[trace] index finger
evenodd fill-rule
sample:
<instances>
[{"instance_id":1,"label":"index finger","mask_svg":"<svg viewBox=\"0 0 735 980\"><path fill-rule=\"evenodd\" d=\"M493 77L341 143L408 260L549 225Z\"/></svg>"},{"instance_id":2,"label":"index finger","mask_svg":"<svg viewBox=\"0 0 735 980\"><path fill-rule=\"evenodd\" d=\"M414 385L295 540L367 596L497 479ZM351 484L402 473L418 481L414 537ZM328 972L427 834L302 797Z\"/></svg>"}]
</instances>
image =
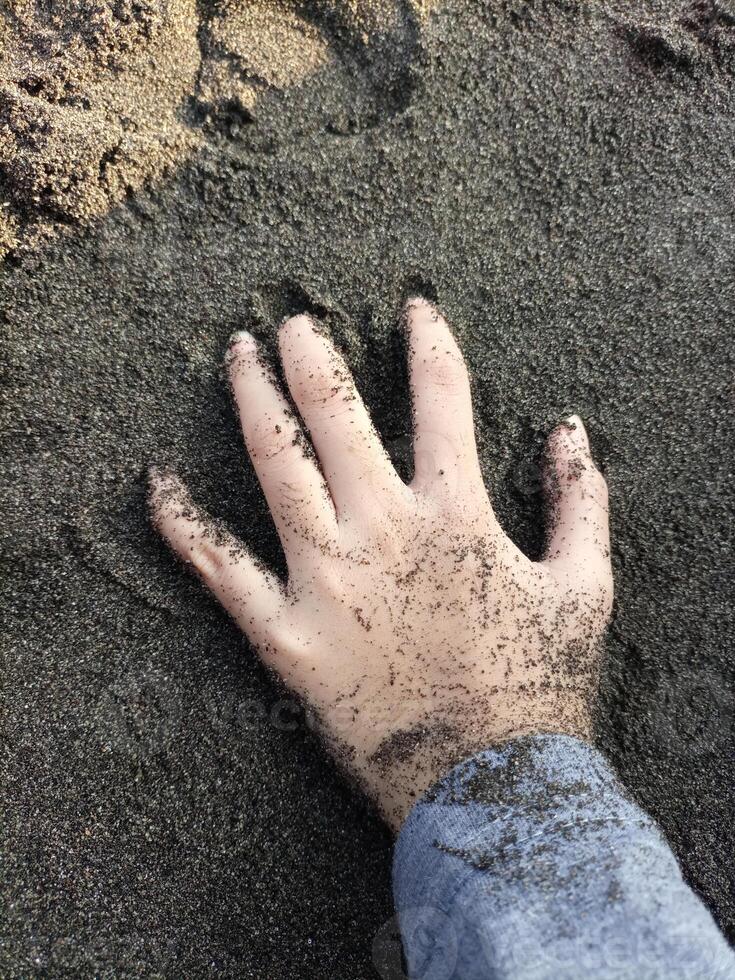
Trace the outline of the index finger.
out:
<instances>
[{"instance_id":1,"label":"index finger","mask_svg":"<svg viewBox=\"0 0 735 980\"><path fill-rule=\"evenodd\" d=\"M378 493L385 504L388 499L409 497L410 492L399 478L377 433L365 405L357 392L350 372L340 354L308 316L300 315L283 322L279 332L279 342L284 372L293 398L308 429L339 517L360 512L365 504L366 493Z\"/></svg>"}]
</instances>

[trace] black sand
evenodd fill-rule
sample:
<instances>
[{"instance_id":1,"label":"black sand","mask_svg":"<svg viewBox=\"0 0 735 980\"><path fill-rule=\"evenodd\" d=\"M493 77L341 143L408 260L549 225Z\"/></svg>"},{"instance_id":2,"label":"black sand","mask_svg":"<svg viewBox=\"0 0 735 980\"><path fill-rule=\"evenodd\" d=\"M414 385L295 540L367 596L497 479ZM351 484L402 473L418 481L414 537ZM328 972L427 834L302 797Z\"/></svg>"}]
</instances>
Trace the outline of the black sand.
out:
<instances>
[{"instance_id":1,"label":"black sand","mask_svg":"<svg viewBox=\"0 0 735 980\"><path fill-rule=\"evenodd\" d=\"M731 599L732 443L730 389L732 372L735 11L731 3L583 4L579 3L446 4L419 34L405 31L395 52L387 41L372 63L348 59L293 90L261 99L253 121L218 119L201 156L167 185L135 197L91 233L72 234L42 254L8 260L3 270L5 413L4 467L10 484L5 531L5 789L2 977L371 977L373 937L390 916L390 840L373 815L342 784L225 618L155 540L146 522L142 474L149 461L176 463L196 495L272 562L281 562L274 533L242 450L219 364L229 332L242 324L268 339L283 312L306 305L328 315L393 453L405 459L409 437L404 365L395 320L402 294L417 286L435 295L455 327L472 368L483 462L506 528L533 553L540 544L538 458L545 432L572 409L583 415L611 486L617 600L600 713L601 739L628 786L664 827L690 881L735 940L735 721Z\"/></svg>"}]
</instances>

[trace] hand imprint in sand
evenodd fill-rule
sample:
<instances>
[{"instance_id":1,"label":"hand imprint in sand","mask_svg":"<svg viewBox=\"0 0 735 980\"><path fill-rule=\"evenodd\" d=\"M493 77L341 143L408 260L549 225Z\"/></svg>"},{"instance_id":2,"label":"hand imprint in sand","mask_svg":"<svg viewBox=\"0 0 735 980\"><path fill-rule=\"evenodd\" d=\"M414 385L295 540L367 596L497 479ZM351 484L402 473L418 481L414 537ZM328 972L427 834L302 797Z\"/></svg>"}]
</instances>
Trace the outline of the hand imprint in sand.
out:
<instances>
[{"instance_id":1,"label":"hand imprint in sand","mask_svg":"<svg viewBox=\"0 0 735 980\"><path fill-rule=\"evenodd\" d=\"M288 581L282 582L254 561L245 546L193 504L185 488L170 470L151 473L151 504L155 524L176 552L194 568L272 668L310 705L329 747L378 804L389 824L398 829L413 801L457 761L479 749L528 732L561 732L587 737L596 685L599 641L612 605L606 484L592 460L584 428L576 416L556 427L547 444L545 482L549 521L545 560L534 564L515 547L498 524L481 477L475 443L469 381L462 355L444 319L426 301L415 299L404 310L413 405L415 477L408 487L393 469L344 362L318 325L302 314L284 322L279 331L280 354L289 388L316 454L249 334L237 334L228 351L229 372L246 444L271 509L287 557Z\"/></svg>"}]
</instances>

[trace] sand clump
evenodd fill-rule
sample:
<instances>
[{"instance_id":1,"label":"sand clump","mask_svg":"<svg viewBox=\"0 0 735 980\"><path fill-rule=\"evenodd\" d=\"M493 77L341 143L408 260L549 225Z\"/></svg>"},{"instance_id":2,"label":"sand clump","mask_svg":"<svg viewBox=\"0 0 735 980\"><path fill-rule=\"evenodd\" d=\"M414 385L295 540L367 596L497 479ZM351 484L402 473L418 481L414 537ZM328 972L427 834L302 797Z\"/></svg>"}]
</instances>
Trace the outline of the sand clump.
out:
<instances>
[{"instance_id":1,"label":"sand clump","mask_svg":"<svg viewBox=\"0 0 735 980\"><path fill-rule=\"evenodd\" d=\"M86 224L192 154L207 136L206 121L222 114L248 120L262 90L292 88L323 65L341 44L369 45L372 37L383 36L404 18L394 0L368 0L318 4L308 10L286 0L222 0L204 14L195 0L109 0L58 5L41 0L9 0L0 7L0 256L15 248L30 248L66 227ZM413 10L418 18L425 12L425 0L416 0Z\"/></svg>"},{"instance_id":2,"label":"sand clump","mask_svg":"<svg viewBox=\"0 0 735 980\"><path fill-rule=\"evenodd\" d=\"M25 233L46 235L55 225L83 222L106 212L109 207L192 148L197 138L180 122L180 105L195 84L200 65L195 0L143 3L81 3L73 8L16 0L3 12L2 61L0 68L0 158L4 219L0 241L6 248Z\"/></svg>"}]
</instances>

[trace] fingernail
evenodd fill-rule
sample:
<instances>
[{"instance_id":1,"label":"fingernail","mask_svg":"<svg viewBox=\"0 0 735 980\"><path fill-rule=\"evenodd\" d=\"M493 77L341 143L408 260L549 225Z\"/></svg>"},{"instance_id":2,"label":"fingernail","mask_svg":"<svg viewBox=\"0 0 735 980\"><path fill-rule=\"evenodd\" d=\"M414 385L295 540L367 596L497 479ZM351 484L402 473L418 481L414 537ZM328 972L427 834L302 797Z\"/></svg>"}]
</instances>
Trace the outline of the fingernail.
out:
<instances>
[{"instance_id":1,"label":"fingernail","mask_svg":"<svg viewBox=\"0 0 735 980\"><path fill-rule=\"evenodd\" d=\"M438 311L432 302L421 296L415 295L407 298L402 308L401 319L401 323L404 328L408 328L412 320L412 313L419 313L424 312L427 316L433 320L437 320L439 316Z\"/></svg>"},{"instance_id":2,"label":"fingernail","mask_svg":"<svg viewBox=\"0 0 735 980\"><path fill-rule=\"evenodd\" d=\"M244 354L248 351L257 351L257 343L252 334L245 330L241 330L235 332L230 336L224 358L225 366L229 366L234 359L239 356Z\"/></svg>"},{"instance_id":3,"label":"fingernail","mask_svg":"<svg viewBox=\"0 0 735 980\"><path fill-rule=\"evenodd\" d=\"M231 335L227 345L228 349L240 344L245 344L255 347L255 338L248 330L237 330Z\"/></svg>"},{"instance_id":4,"label":"fingernail","mask_svg":"<svg viewBox=\"0 0 735 980\"><path fill-rule=\"evenodd\" d=\"M305 311L300 313L284 317L279 326L279 330L291 325L301 325L312 329L316 328L316 322L314 319L308 312Z\"/></svg>"},{"instance_id":5,"label":"fingernail","mask_svg":"<svg viewBox=\"0 0 735 980\"><path fill-rule=\"evenodd\" d=\"M310 331L321 337L335 347L335 341L327 322L317 318L308 312L303 312L286 318L281 323L279 329L279 333L283 332L285 328L289 327L294 328L297 332L299 329Z\"/></svg>"},{"instance_id":6,"label":"fingernail","mask_svg":"<svg viewBox=\"0 0 735 980\"><path fill-rule=\"evenodd\" d=\"M176 479L174 470L169 465L153 464L148 467L146 474L147 481L149 486L159 485L165 481L170 481Z\"/></svg>"},{"instance_id":7,"label":"fingernail","mask_svg":"<svg viewBox=\"0 0 735 980\"><path fill-rule=\"evenodd\" d=\"M576 414L568 417L563 421L567 427L570 440L588 453L590 449L589 440L584 425L581 418Z\"/></svg>"},{"instance_id":8,"label":"fingernail","mask_svg":"<svg viewBox=\"0 0 735 980\"><path fill-rule=\"evenodd\" d=\"M431 311L435 311L435 307L429 300L422 296L418 295L412 295L405 300L403 307L404 312L406 312L412 308L425 308Z\"/></svg>"}]
</instances>

